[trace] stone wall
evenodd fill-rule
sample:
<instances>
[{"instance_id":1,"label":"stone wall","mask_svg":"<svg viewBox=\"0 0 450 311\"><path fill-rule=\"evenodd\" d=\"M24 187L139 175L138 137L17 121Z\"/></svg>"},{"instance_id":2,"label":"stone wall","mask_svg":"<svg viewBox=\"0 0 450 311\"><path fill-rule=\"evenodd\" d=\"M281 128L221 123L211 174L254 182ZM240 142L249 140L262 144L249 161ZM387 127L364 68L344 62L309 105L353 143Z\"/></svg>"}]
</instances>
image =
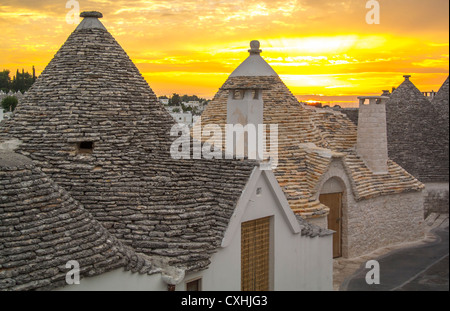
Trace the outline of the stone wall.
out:
<instances>
[{"instance_id":1,"label":"stone wall","mask_svg":"<svg viewBox=\"0 0 450 311\"><path fill-rule=\"evenodd\" d=\"M424 233L423 192L413 192L381 196L375 198L359 201L355 200L352 188L352 184L341 161L336 160L331 163L329 170L324 175L322 180L317 189L317 195L323 193L327 193L327 182L333 179L337 180L343 188L342 233L342 255L346 258L352 258L367 254L385 246L423 239Z\"/></svg>"},{"instance_id":2,"label":"stone wall","mask_svg":"<svg viewBox=\"0 0 450 311\"><path fill-rule=\"evenodd\" d=\"M347 219L348 227L348 235L347 237L348 249L347 257L351 258L366 254L385 246L414 241L422 239L424 235L423 192L414 192L381 197L348 204L347 214L344 208L344 215Z\"/></svg>"},{"instance_id":3,"label":"stone wall","mask_svg":"<svg viewBox=\"0 0 450 311\"><path fill-rule=\"evenodd\" d=\"M432 213L449 213L449 183L426 183L426 193L424 203L424 214L425 218Z\"/></svg>"}]
</instances>

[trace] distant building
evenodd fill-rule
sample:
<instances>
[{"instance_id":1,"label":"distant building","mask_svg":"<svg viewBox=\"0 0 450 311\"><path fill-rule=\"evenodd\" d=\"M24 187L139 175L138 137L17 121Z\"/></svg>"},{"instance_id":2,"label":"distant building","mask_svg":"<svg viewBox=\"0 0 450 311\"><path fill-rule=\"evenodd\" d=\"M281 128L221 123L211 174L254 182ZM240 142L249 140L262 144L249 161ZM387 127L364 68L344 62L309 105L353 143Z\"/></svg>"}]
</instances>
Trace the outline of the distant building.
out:
<instances>
[{"instance_id":1,"label":"distant building","mask_svg":"<svg viewBox=\"0 0 450 311\"><path fill-rule=\"evenodd\" d=\"M422 92L422 93L430 102L433 101L433 100L437 93L433 90L430 92Z\"/></svg>"},{"instance_id":2,"label":"distant building","mask_svg":"<svg viewBox=\"0 0 450 311\"><path fill-rule=\"evenodd\" d=\"M178 113L171 113L172 116L176 122L180 124L184 124L190 127L193 123L193 116L191 112L182 112Z\"/></svg>"},{"instance_id":3,"label":"distant building","mask_svg":"<svg viewBox=\"0 0 450 311\"><path fill-rule=\"evenodd\" d=\"M193 108L199 108L201 104L200 103L199 101L190 101L186 103L185 102L185 106Z\"/></svg>"},{"instance_id":4,"label":"distant building","mask_svg":"<svg viewBox=\"0 0 450 311\"><path fill-rule=\"evenodd\" d=\"M161 98L159 100L161 104L165 105L169 105L169 99L165 99Z\"/></svg>"},{"instance_id":5,"label":"distant building","mask_svg":"<svg viewBox=\"0 0 450 311\"><path fill-rule=\"evenodd\" d=\"M176 109L178 111L176 112L180 112L182 111L182 107L180 106L165 106L166 110L170 113L172 114Z\"/></svg>"},{"instance_id":6,"label":"distant building","mask_svg":"<svg viewBox=\"0 0 450 311\"><path fill-rule=\"evenodd\" d=\"M10 91L7 93L6 93L2 91L0 91L0 101L4 98L8 96L12 96L16 97L19 101L23 98L26 93L22 94L21 92L14 92Z\"/></svg>"}]
</instances>

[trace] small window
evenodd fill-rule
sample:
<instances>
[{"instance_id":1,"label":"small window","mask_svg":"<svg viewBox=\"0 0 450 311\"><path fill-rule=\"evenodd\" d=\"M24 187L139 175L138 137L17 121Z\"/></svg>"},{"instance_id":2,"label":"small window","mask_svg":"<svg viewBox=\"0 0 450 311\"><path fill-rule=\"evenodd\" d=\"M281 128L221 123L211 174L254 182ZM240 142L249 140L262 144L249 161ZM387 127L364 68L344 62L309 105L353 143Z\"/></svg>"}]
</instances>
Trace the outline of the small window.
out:
<instances>
[{"instance_id":1,"label":"small window","mask_svg":"<svg viewBox=\"0 0 450 311\"><path fill-rule=\"evenodd\" d=\"M244 98L244 91L242 90L234 90L233 93L233 99L238 100L240 100Z\"/></svg>"},{"instance_id":2,"label":"small window","mask_svg":"<svg viewBox=\"0 0 450 311\"><path fill-rule=\"evenodd\" d=\"M83 142L78 143L78 152L81 153L92 153L93 151L94 143L92 142L85 141Z\"/></svg>"},{"instance_id":3,"label":"small window","mask_svg":"<svg viewBox=\"0 0 450 311\"><path fill-rule=\"evenodd\" d=\"M193 280L186 283L186 291L201 291L201 278L195 280Z\"/></svg>"}]
</instances>

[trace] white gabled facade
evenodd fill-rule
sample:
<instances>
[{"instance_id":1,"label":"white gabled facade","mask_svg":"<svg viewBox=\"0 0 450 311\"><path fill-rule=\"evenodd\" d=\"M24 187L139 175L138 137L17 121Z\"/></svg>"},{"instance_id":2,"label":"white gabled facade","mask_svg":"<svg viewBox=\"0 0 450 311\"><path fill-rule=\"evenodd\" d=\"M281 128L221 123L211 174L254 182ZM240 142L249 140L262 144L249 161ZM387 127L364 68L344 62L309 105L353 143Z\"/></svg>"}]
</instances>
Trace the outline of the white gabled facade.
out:
<instances>
[{"instance_id":1,"label":"white gabled facade","mask_svg":"<svg viewBox=\"0 0 450 311\"><path fill-rule=\"evenodd\" d=\"M239 200L222 242L222 247L212 256L210 265L206 270L193 273L186 273L176 286L176 291L185 291L188 283L194 280L200 280L201 290L206 291L241 291L241 223L270 216L270 290L279 291L331 291L333 278L332 247L332 235L328 234L314 237L302 235L302 226L290 208L287 201L272 172L255 169ZM80 285L65 286L62 290L105 290L166 291L168 287L162 274L145 275L135 274L120 269L91 278L81 280Z\"/></svg>"},{"instance_id":2,"label":"white gabled facade","mask_svg":"<svg viewBox=\"0 0 450 311\"><path fill-rule=\"evenodd\" d=\"M199 273L187 274L186 281L202 277L202 290L235 291L241 291L241 224L248 221L267 217L271 217L270 248L270 290L279 291L317 291L321 290L328 291L332 290L333 271L332 252L332 235L312 237L302 235L302 226L290 208L286 199L274 176L272 171L262 171L256 168L239 201L223 240L222 247L212 258L208 270ZM184 284L180 284L179 290L183 290Z\"/></svg>"}]
</instances>

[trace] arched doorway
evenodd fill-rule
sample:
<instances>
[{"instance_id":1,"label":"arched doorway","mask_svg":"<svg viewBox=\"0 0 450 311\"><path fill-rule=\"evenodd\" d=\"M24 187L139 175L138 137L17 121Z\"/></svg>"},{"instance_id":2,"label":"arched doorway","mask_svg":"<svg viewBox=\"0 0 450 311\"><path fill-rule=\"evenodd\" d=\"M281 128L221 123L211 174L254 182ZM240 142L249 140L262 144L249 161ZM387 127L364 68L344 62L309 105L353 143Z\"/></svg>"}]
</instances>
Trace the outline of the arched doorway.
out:
<instances>
[{"instance_id":1,"label":"arched doorway","mask_svg":"<svg viewBox=\"0 0 450 311\"><path fill-rule=\"evenodd\" d=\"M344 184L338 177L333 177L325 182L320 193L319 200L320 202L330 208L330 212L328 216L328 229L332 230L336 232L333 237L333 258L342 257L342 235L343 213L343 201L345 190Z\"/></svg>"}]
</instances>

